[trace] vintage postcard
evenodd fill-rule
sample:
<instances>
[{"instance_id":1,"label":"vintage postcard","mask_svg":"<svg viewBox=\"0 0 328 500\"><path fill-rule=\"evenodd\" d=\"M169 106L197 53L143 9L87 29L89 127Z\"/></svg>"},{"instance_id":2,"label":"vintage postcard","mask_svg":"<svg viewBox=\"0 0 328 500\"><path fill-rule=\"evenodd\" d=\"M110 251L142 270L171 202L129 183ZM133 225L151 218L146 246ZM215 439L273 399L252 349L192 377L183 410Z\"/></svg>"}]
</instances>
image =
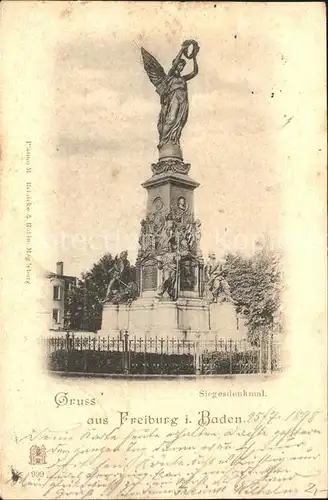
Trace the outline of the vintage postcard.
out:
<instances>
[{"instance_id":1,"label":"vintage postcard","mask_svg":"<svg viewBox=\"0 0 328 500\"><path fill-rule=\"evenodd\" d=\"M1 499L24 499L327 498L326 152L326 28L324 3L168 2L7 1L2 3L2 134L1 193L2 231L1 254Z\"/></svg>"}]
</instances>

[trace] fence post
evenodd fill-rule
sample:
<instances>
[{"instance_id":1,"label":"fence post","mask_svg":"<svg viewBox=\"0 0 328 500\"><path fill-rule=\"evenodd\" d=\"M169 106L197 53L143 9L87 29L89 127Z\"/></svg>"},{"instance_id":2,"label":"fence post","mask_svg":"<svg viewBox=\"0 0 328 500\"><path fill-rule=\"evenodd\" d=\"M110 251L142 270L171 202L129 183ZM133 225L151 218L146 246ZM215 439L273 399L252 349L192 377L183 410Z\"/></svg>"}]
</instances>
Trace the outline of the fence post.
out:
<instances>
[{"instance_id":1,"label":"fence post","mask_svg":"<svg viewBox=\"0 0 328 500\"><path fill-rule=\"evenodd\" d=\"M200 348L200 333L196 333L195 350L195 373L196 375L200 375L201 373L202 364Z\"/></svg>"},{"instance_id":2,"label":"fence post","mask_svg":"<svg viewBox=\"0 0 328 500\"><path fill-rule=\"evenodd\" d=\"M128 374L129 372L129 344L128 340L129 336L128 332L126 331L124 335L124 350L123 354L124 370L124 374Z\"/></svg>"},{"instance_id":3,"label":"fence post","mask_svg":"<svg viewBox=\"0 0 328 500\"><path fill-rule=\"evenodd\" d=\"M143 374L147 374L147 349L148 335L148 331L147 329L147 333L144 334L144 353L143 360L144 358L143 369Z\"/></svg>"},{"instance_id":4,"label":"fence post","mask_svg":"<svg viewBox=\"0 0 328 500\"><path fill-rule=\"evenodd\" d=\"M271 374L272 370L272 346L273 348L272 341L272 332L270 332L267 337L267 345L268 353L267 358L268 360L267 373Z\"/></svg>"},{"instance_id":5,"label":"fence post","mask_svg":"<svg viewBox=\"0 0 328 500\"><path fill-rule=\"evenodd\" d=\"M232 374L232 340L230 337L229 342L229 373Z\"/></svg>"},{"instance_id":6,"label":"fence post","mask_svg":"<svg viewBox=\"0 0 328 500\"><path fill-rule=\"evenodd\" d=\"M160 341L161 346L161 350L160 367L160 373L163 374L163 346L164 340L162 337Z\"/></svg>"},{"instance_id":7,"label":"fence post","mask_svg":"<svg viewBox=\"0 0 328 500\"><path fill-rule=\"evenodd\" d=\"M69 368L69 361L70 343L69 333L67 330L66 335L66 352L65 369L66 373L68 372Z\"/></svg>"},{"instance_id":8,"label":"fence post","mask_svg":"<svg viewBox=\"0 0 328 500\"><path fill-rule=\"evenodd\" d=\"M88 352L89 351L85 350L83 352L83 369L84 373L87 373L88 371Z\"/></svg>"},{"instance_id":9,"label":"fence post","mask_svg":"<svg viewBox=\"0 0 328 500\"><path fill-rule=\"evenodd\" d=\"M260 332L259 341L259 373L262 374L263 355L263 336L262 332Z\"/></svg>"}]
</instances>

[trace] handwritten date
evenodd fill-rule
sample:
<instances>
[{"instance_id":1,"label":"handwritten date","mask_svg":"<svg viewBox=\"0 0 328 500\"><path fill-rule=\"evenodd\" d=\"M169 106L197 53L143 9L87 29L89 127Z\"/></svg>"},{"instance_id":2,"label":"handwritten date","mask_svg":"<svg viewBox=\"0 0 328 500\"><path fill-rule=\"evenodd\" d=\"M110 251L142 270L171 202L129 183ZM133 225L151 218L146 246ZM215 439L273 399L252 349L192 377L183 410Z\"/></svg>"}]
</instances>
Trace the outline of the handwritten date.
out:
<instances>
[{"instance_id":1,"label":"handwritten date","mask_svg":"<svg viewBox=\"0 0 328 500\"><path fill-rule=\"evenodd\" d=\"M37 477L29 469L22 473L19 486L26 491L30 488L37 488L42 498L49 499L95 498L112 499L196 497L217 498L303 498L320 496L325 491L322 450L321 419L320 412L298 411L284 415L272 408L265 412L250 413L243 421L222 426L183 425L178 427L121 425L105 431L89 428L60 431L49 429L43 429L16 438L17 453L24 453L23 449L30 446L32 441L45 444L47 451L47 465L43 467L44 477Z\"/></svg>"}]
</instances>

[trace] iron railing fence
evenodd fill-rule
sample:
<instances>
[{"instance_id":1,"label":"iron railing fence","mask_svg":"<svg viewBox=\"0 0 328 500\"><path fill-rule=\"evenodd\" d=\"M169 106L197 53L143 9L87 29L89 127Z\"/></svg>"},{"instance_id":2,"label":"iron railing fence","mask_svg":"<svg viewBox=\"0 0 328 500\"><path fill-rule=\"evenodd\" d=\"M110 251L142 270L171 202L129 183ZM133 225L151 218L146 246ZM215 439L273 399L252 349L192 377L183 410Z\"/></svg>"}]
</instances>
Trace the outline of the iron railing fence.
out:
<instances>
[{"instance_id":1,"label":"iron railing fence","mask_svg":"<svg viewBox=\"0 0 328 500\"><path fill-rule=\"evenodd\" d=\"M236 340L221 338L204 339L200 333L194 340L165 337L131 336L126 332L116 337L91 335L77 335L69 332L65 335L61 335L44 338L45 346L50 370L55 371L91 373L126 374L188 375L197 374L209 375L222 374L233 374L268 373L281 370L280 353L280 346L270 338L262 338L258 345L253 345L246 339Z\"/></svg>"}]
</instances>

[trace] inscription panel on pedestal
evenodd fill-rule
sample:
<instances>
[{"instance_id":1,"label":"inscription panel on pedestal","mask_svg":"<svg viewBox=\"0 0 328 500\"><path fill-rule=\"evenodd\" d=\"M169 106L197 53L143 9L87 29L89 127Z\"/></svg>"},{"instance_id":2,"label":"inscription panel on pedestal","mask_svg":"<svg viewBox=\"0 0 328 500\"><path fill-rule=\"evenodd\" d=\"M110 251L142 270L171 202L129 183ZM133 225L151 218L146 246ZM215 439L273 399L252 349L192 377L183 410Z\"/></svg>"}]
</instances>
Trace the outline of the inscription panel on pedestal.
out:
<instances>
[{"instance_id":1,"label":"inscription panel on pedestal","mask_svg":"<svg viewBox=\"0 0 328 500\"><path fill-rule=\"evenodd\" d=\"M142 290L145 291L149 291L156 290L157 288L157 263L155 262L152 262L145 264L142 269Z\"/></svg>"},{"instance_id":2,"label":"inscription panel on pedestal","mask_svg":"<svg viewBox=\"0 0 328 500\"><path fill-rule=\"evenodd\" d=\"M193 262L189 260L190 261L182 261L180 264L180 290L185 291L193 291L196 289L197 279L196 275L197 271L197 265Z\"/></svg>"}]
</instances>

